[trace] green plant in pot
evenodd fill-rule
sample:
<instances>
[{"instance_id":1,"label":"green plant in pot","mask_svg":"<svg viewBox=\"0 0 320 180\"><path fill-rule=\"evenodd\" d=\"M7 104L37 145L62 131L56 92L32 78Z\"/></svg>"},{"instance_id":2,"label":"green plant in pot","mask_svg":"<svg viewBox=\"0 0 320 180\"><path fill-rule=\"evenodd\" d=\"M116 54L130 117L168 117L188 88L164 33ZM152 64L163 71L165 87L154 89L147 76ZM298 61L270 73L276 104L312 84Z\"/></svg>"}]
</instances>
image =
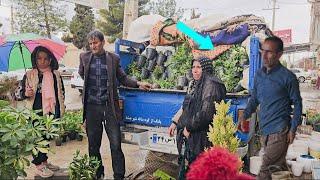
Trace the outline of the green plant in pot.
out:
<instances>
[{"instance_id":1,"label":"green plant in pot","mask_svg":"<svg viewBox=\"0 0 320 180\"><path fill-rule=\"evenodd\" d=\"M1 109L0 114L0 179L16 179L19 177L26 177L27 175L25 171L26 167L30 166L30 160L26 157L33 154L36 155L40 152L47 153L49 152L48 141L43 138L45 136L52 138L58 136L57 131L58 120L54 120L50 117L46 117L38 116L35 111L30 111L25 109L19 110L9 107Z\"/></svg>"},{"instance_id":2,"label":"green plant in pot","mask_svg":"<svg viewBox=\"0 0 320 180\"><path fill-rule=\"evenodd\" d=\"M78 180L82 179L85 180L90 180L95 179L96 172L101 163L96 157L90 157L86 154L82 156L79 151L78 149L74 155L73 161L70 164L68 168L69 172L69 178L72 180Z\"/></svg>"},{"instance_id":3,"label":"green plant in pot","mask_svg":"<svg viewBox=\"0 0 320 180\"><path fill-rule=\"evenodd\" d=\"M228 113L230 106L230 102L226 103L223 101L219 102L221 103L215 103L216 110L216 114L214 116L212 123L213 124L209 126L209 132L207 133L209 140L213 145L214 147L218 146L219 147L227 148L230 152L235 153L237 152L237 148L239 147L239 140L233 135L236 133L237 129L233 121L233 120L232 116L228 114Z\"/></svg>"}]
</instances>

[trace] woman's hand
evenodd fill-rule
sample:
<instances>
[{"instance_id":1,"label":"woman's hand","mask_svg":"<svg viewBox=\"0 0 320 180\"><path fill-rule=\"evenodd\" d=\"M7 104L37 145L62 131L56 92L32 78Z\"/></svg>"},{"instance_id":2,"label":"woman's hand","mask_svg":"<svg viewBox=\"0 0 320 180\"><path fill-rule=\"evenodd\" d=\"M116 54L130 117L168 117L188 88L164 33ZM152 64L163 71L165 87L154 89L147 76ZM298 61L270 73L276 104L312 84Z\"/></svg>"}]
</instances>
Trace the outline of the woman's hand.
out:
<instances>
[{"instance_id":1,"label":"woman's hand","mask_svg":"<svg viewBox=\"0 0 320 180\"><path fill-rule=\"evenodd\" d=\"M176 125L173 123L172 123L169 128L168 130L168 134L171 136L173 136L176 128Z\"/></svg>"},{"instance_id":2,"label":"woman's hand","mask_svg":"<svg viewBox=\"0 0 320 180\"><path fill-rule=\"evenodd\" d=\"M25 96L28 97L33 97L34 96L34 92L32 88L28 86L26 86L25 92Z\"/></svg>"},{"instance_id":3,"label":"woman's hand","mask_svg":"<svg viewBox=\"0 0 320 180\"><path fill-rule=\"evenodd\" d=\"M188 131L185 126L183 133L183 135L187 138L189 138L190 132L188 132Z\"/></svg>"}]
</instances>

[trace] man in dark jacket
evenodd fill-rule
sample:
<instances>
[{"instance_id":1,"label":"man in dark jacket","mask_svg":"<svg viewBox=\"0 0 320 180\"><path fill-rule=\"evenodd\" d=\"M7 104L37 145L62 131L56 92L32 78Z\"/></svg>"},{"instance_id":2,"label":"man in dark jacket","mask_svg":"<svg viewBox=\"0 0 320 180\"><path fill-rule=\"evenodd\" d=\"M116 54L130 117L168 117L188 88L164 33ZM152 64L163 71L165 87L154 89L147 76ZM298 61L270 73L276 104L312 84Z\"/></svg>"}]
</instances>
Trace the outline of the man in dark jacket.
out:
<instances>
[{"instance_id":1,"label":"man in dark jacket","mask_svg":"<svg viewBox=\"0 0 320 180\"><path fill-rule=\"evenodd\" d=\"M117 90L117 80L123 85L131 87L138 87L145 90L150 89L151 85L147 83L136 81L127 76L121 67L119 57L115 54L105 51L103 47L105 43L104 37L101 32L95 30L90 32L87 37L91 51L85 52L80 55L79 75L84 79L83 98L83 112L84 126L86 129L89 145L89 155L96 157L101 161L100 149L103 130L103 124L110 142L111 155L112 159L112 165L115 179L123 179L125 172L125 162L124 155L121 148L121 135L119 122L120 118L119 98ZM104 168L102 163L97 172L97 178L103 178L104 174Z\"/></svg>"}]
</instances>

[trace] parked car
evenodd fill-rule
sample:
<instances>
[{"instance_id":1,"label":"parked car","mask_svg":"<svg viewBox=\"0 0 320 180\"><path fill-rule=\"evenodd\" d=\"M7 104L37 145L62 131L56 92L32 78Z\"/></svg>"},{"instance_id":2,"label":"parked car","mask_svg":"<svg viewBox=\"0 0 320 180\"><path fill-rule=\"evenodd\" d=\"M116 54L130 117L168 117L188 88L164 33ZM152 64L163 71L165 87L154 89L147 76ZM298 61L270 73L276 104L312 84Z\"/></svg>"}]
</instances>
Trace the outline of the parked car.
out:
<instances>
[{"instance_id":1,"label":"parked car","mask_svg":"<svg viewBox=\"0 0 320 180\"><path fill-rule=\"evenodd\" d=\"M299 82L302 83L303 83L307 80L311 80L313 75L312 72L308 71L304 71L303 69L293 68L295 69L290 69L297 77Z\"/></svg>"},{"instance_id":2,"label":"parked car","mask_svg":"<svg viewBox=\"0 0 320 180\"><path fill-rule=\"evenodd\" d=\"M79 69L75 68L71 68L64 66L66 65L60 64L59 65L59 69L58 69L62 77L66 77L66 78L70 77L68 78L72 77L73 73L77 71Z\"/></svg>"}]
</instances>

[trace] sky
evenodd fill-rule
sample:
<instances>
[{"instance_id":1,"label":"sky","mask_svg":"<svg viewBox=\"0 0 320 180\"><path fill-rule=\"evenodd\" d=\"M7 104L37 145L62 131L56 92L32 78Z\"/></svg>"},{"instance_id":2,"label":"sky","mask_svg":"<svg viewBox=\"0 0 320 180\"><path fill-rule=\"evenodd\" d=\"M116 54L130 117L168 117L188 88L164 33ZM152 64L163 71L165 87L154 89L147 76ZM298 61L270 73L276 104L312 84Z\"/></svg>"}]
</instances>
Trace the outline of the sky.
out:
<instances>
[{"instance_id":1,"label":"sky","mask_svg":"<svg viewBox=\"0 0 320 180\"><path fill-rule=\"evenodd\" d=\"M190 14L191 8L195 8L196 12L200 12L202 17L211 14L223 14L227 16L234 16L244 14L254 14L263 17L271 28L272 16L272 10L264 10L272 7L272 3L271 0L177 0L177 6L185 9L186 15ZM292 29L293 36L292 39L293 43L304 43L309 42L310 14L311 5L309 4L307 0L277 0L277 8L276 12L275 25L275 30ZM0 30L0 32L10 33L10 8L6 7L0 6L0 19L4 26ZM69 20L72 17L73 11L72 5L69 4L68 12L67 14ZM10 4L10 0L2 0L2 5L8 6ZM64 2L61 3L65 4Z\"/></svg>"}]
</instances>

